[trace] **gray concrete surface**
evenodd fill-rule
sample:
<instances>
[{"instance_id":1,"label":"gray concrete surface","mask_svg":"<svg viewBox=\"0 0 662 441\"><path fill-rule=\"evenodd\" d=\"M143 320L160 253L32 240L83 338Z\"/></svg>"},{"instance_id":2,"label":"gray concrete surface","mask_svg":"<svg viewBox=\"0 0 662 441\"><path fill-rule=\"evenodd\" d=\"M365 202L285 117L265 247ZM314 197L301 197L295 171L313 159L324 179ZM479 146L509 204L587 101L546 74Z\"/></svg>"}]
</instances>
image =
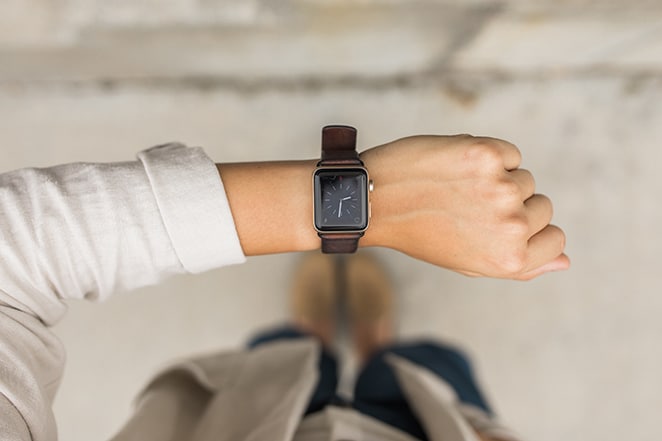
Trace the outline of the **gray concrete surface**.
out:
<instances>
[{"instance_id":1,"label":"gray concrete surface","mask_svg":"<svg viewBox=\"0 0 662 441\"><path fill-rule=\"evenodd\" d=\"M662 406L661 287L659 268L662 251L659 165L662 161L662 6L659 2L525 1L484 2L400 1L147 1L5 0L0 18L0 169L75 161L129 160L142 148L174 139L202 146L218 161L316 157L320 126L333 121L357 125L363 148L413 133L482 133L511 140L523 150L524 166L535 173L539 190L555 200L555 222L566 230L573 269L526 283L466 278L383 249L378 252L393 271L398 284L402 336L435 336L463 344L474 355L482 380L501 415L529 439L545 441L654 441L662 436L657 417ZM120 295L103 305L72 303L68 317L54 329L68 347L68 368L55 405L62 440L107 439L128 415L134 395L154 371L175 356L239 346L254 329L285 320L288 279L296 255L253 258L246 265L221 269L201 276L177 278L162 286Z\"/></svg>"}]
</instances>

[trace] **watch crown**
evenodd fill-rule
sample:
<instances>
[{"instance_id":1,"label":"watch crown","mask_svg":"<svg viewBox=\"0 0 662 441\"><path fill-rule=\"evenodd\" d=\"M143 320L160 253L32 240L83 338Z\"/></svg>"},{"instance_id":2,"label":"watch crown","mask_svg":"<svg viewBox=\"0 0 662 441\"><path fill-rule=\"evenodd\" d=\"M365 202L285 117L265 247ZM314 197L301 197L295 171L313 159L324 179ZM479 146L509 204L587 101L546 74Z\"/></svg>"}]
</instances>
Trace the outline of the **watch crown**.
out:
<instances>
[{"instance_id":1,"label":"watch crown","mask_svg":"<svg viewBox=\"0 0 662 441\"><path fill-rule=\"evenodd\" d=\"M375 181L371 180L369 182L369 192L372 192L374 189L374 182Z\"/></svg>"}]
</instances>

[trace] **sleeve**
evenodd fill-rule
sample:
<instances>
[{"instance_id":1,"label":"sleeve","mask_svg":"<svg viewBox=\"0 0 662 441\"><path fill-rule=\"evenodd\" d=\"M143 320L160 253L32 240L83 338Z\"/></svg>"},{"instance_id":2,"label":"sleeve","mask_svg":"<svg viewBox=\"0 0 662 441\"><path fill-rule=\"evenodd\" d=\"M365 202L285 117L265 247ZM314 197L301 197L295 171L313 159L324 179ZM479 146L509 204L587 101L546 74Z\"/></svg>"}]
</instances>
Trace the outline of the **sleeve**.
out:
<instances>
[{"instance_id":1,"label":"sleeve","mask_svg":"<svg viewBox=\"0 0 662 441\"><path fill-rule=\"evenodd\" d=\"M221 180L215 165L200 149L168 144L141 152L135 162L108 164L72 164L43 169L26 169L0 175L0 431L3 440L53 441L57 436L51 406L64 367L64 349L48 328L64 316L67 299L103 300L114 293L157 283L171 275L187 272L195 273L226 265L240 263L245 260Z\"/></svg>"}]
</instances>

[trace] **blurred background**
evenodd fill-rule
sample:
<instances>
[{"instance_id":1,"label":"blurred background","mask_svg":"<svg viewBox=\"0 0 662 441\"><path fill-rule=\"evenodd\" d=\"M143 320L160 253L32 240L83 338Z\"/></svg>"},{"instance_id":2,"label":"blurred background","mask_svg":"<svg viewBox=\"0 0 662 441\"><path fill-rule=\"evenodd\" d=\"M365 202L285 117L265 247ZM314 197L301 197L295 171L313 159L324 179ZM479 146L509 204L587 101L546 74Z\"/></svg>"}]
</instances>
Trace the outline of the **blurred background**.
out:
<instances>
[{"instance_id":1,"label":"blurred background","mask_svg":"<svg viewBox=\"0 0 662 441\"><path fill-rule=\"evenodd\" d=\"M555 200L555 222L566 230L573 269L526 283L466 278L386 250L378 251L398 281L402 336L437 336L465 346L474 357L480 377L500 415L530 441L658 441L662 435L658 417L662 404L662 321L660 164L662 151L662 2L634 0L446 0L0 0L0 171L66 162L131 160L143 148L173 140L201 146L218 162L318 157L321 125L342 122L358 127L360 149L417 133L491 135L515 142L524 154L523 166L535 172L539 190ZM246 265L171 280L167 285L118 296L103 305L71 303L69 316L55 329L68 348L68 367L55 406L62 441L107 439L125 421L138 390L155 371L171 358L224 348L238 348L254 329L287 319L288 280L297 255L251 258Z\"/></svg>"}]
</instances>

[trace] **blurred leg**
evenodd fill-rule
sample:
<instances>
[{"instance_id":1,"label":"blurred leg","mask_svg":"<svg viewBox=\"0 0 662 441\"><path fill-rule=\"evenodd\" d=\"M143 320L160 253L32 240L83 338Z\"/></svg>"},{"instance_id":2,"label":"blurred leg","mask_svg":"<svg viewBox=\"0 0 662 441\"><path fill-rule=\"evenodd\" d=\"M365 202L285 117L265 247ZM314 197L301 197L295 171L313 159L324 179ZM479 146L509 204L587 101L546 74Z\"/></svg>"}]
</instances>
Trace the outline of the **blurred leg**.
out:
<instances>
[{"instance_id":1,"label":"blurred leg","mask_svg":"<svg viewBox=\"0 0 662 441\"><path fill-rule=\"evenodd\" d=\"M419 439L426 440L427 438L417 418L412 411L403 394L392 369L384 360L384 355L393 342L394 327L393 322L394 310L393 287L387 270L372 253L361 252L348 258L346 267L347 283L347 298L354 348L358 358L364 366L357 379L354 394L354 408L360 412L401 430Z\"/></svg>"},{"instance_id":2,"label":"blurred leg","mask_svg":"<svg viewBox=\"0 0 662 441\"><path fill-rule=\"evenodd\" d=\"M431 371L443 380L453 388L461 402L479 407L491 415L492 411L475 379L471 365L466 355L454 347L435 342L428 341L412 344L396 344L382 351L374 357L371 362L378 370L383 368L384 362L383 357L386 353L391 353L406 359Z\"/></svg>"},{"instance_id":3,"label":"blurred leg","mask_svg":"<svg viewBox=\"0 0 662 441\"><path fill-rule=\"evenodd\" d=\"M424 430L409 405L392 368L385 360L385 354L392 353L428 369L441 378L453 388L461 402L479 407L491 414L491 410L474 378L470 363L464 354L452 347L432 342L414 344L399 344L383 349L375 354L366 364L357 381L355 392L355 406L357 410L398 428L422 440L427 440Z\"/></svg>"},{"instance_id":4,"label":"blurred leg","mask_svg":"<svg viewBox=\"0 0 662 441\"><path fill-rule=\"evenodd\" d=\"M358 411L399 429L419 439L427 441L427 437L421 424L409 405L399 384L391 366L386 363L384 356L389 350L385 350L374 354L372 358L368 360L357 379L354 395L354 406Z\"/></svg>"},{"instance_id":5,"label":"blurred leg","mask_svg":"<svg viewBox=\"0 0 662 441\"><path fill-rule=\"evenodd\" d=\"M311 414L321 410L327 405L333 402L335 398L338 381L338 371L336 359L328 350L322 349L319 361L319 380L308 406L305 415ZM304 338L311 336L292 326L284 326L279 328L260 334L251 339L248 345L251 349L271 342Z\"/></svg>"}]
</instances>

